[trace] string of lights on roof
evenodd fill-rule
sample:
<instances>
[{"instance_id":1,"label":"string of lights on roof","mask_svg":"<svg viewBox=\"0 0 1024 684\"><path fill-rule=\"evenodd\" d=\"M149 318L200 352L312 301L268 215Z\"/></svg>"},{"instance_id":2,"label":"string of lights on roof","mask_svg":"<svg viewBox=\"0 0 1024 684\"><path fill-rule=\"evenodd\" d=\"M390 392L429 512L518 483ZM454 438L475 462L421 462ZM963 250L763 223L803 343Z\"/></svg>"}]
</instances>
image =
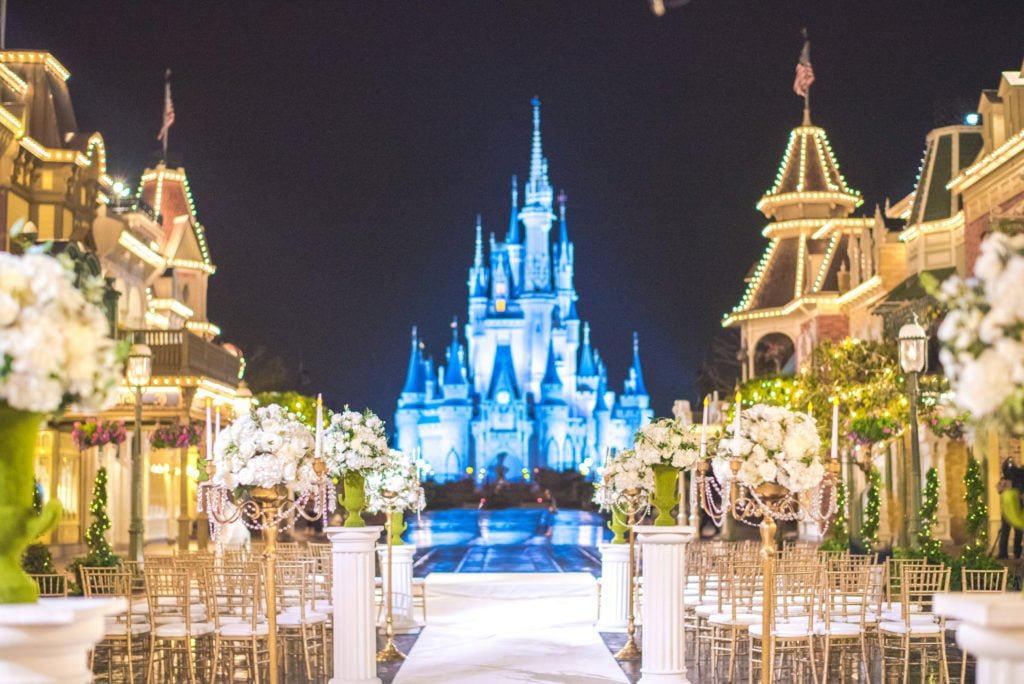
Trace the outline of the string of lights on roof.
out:
<instances>
[{"instance_id":1,"label":"string of lights on roof","mask_svg":"<svg viewBox=\"0 0 1024 684\"><path fill-rule=\"evenodd\" d=\"M0 53L0 61L5 62L12 62L28 64L37 64L42 63L46 69L65 82L70 78L70 71L60 63L57 59L47 52L42 52L4 51Z\"/></svg>"},{"instance_id":2,"label":"string of lights on roof","mask_svg":"<svg viewBox=\"0 0 1024 684\"><path fill-rule=\"evenodd\" d=\"M838 243L839 239L839 235L833 235L829 243L827 248L813 287L813 292L820 292L826 275L831 265L831 261L832 255Z\"/></svg>"},{"instance_id":3,"label":"string of lights on roof","mask_svg":"<svg viewBox=\"0 0 1024 684\"><path fill-rule=\"evenodd\" d=\"M946 189L962 192L979 179L985 176L995 168L1024 149L1024 130L1021 130L993 151L962 171L957 177L953 179L946 185Z\"/></svg>"},{"instance_id":4,"label":"string of lights on roof","mask_svg":"<svg viewBox=\"0 0 1024 684\"><path fill-rule=\"evenodd\" d=\"M183 170L173 171L161 167L156 170L143 174L140 180L138 195L142 195L143 187L146 182L155 181L154 198L154 206L158 212L162 206L163 192L163 185L165 180L180 183L185 195L190 217L204 263L212 269L212 264L206 239L204 226L198 221L194 200L187 176Z\"/></svg>"},{"instance_id":5,"label":"string of lights on roof","mask_svg":"<svg viewBox=\"0 0 1024 684\"><path fill-rule=\"evenodd\" d=\"M778 244L778 240L773 240L763 254L756 267L752 279L748 284L744 294L739 304L733 308L734 312L746 310L749 306L765 272L769 265Z\"/></svg>"},{"instance_id":6,"label":"string of lights on roof","mask_svg":"<svg viewBox=\"0 0 1024 684\"><path fill-rule=\"evenodd\" d=\"M723 317L722 326L727 327L737 322L783 316L788 314L805 305L815 305L836 303L838 298L834 292L828 294L804 295L781 307L751 311L737 311Z\"/></svg>"},{"instance_id":7,"label":"string of lights on roof","mask_svg":"<svg viewBox=\"0 0 1024 684\"><path fill-rule=\"evenodd\" d=\"M798 251L796 267L796 273L794 281L794 291L793 296L796 298L800 297L803 292L806 257L806 237L802 232L798 239Z\"/></svg>"},{"instance_id":8,"label":"string of lights on roof","mask_svg":"<svg viewBox=\"0 0 1024 684\"><path fill-rule=\"evenodd\" d=\"M862 202L859 192L849 187L840 170L826 133L822 128L815 126L800 126L791 131L783 158L777 172L773 186L756 205L759 211L779 204L804 200L832 200L842 203L852 203L858 207ZM814 145L822 176L828 191L808 191L807 174L807 147L809 143ZM798 154L798 167L795 182L796 191L782 192L795 154ZM799 153L794 152L799 138Z\"/></svg>"}]
</instances>

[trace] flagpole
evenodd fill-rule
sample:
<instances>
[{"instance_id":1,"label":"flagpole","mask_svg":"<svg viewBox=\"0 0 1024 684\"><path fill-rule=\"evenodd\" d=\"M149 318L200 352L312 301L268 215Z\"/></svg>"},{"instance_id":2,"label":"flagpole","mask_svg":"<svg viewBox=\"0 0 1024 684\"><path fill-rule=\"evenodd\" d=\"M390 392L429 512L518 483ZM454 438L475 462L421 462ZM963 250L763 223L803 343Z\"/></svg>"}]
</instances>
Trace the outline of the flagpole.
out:
<instances>
[{"instance_id":1,"label":"flagpole","mask_svg":"<svg viewBox=\"0 0 1024 684\"><path fill-rule=\"evenodd\" d=\"M169 83L171 72L169 68L165 72L165 102L164 123L164 127L162 139L162 158L166 166L169 134L169 126L166 125L166 114Z\"/></svg>"}]
</instances>

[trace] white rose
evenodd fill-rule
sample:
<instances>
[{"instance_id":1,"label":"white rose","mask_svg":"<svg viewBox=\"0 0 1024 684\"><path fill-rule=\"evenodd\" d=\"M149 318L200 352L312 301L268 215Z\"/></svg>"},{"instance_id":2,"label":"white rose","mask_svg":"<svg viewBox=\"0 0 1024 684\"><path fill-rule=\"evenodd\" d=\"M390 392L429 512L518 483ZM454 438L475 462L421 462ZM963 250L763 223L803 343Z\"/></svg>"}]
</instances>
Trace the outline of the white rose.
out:
<instances>
[{"instance_id":1,"label":"white rose","mask_svg":"<svg viewBox=\"0 0 1024 684\"><path fill-rule=\"evenodd\" d=\"M1013 365L1002 355L992 349L986 349L981 355L963 368L956 391L956 397L961 406L978 417L986 416L997 410L1014 388L1012 381Z\"/></svg>"}]
</instances>

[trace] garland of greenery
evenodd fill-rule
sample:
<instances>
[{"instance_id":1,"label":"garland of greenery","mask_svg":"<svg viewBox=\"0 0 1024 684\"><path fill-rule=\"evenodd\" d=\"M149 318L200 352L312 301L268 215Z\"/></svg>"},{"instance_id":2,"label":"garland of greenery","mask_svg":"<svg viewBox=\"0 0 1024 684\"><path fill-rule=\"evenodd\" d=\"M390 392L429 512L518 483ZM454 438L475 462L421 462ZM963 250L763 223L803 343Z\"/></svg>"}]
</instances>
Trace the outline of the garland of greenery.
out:
<instances>
[{"instance_id":1,"label":"garland of greenery","mask_svg":"<svg viewBox=\"0 0 1024 684\"><path fill-rule=\"evenodd\" d=\"M880 526L880 504L881 474L877 468L871 467L868 473L868 483L865 506L860 534L861 540L867 552L872 554L879 546L878 534Z\"/></svg>"},{"instance_id":2,"label":"garland of greenery","mask_svg":"<svg viewBox=\"0 0 1024 684\"><path fill-rule=\"evenodd\" d=\"M108 479L106 468L100 467L97 472L92 493L92 498L89 509L93 519L86 531L85 536L88 552L84 558L78 558L69 565L68 569L75 578L77 585L77 591L81 592L81 583L80 567L115 567L121 565L121 559L115 554L105 535L111 526L110 520L106 510L108 503L107 483Z\"/></svg>"},{"instance_id":3,"label":"garland of greenery","mask_svg":"<svg viewBox=\"0 0 1024 684\"><path fill-rule=\"evenodd\" d=\"M839 480L836 487L836 509L827 538L820 548L827 551L842 551L849 549L849 526L846 507L847 503L847 494L845 481Z\"/></svg>"},{"instance_id":4,"label":"garland of greenery","mask_svg":"<svg viewBox=\"0 0 1024 684\"><path fill-rule=\"evenodd\" d=\"M975 458L969 456L964 477L966 510L967 510L966 525L966 531L970 541L965 545L961 555L965 557L986 553L988 542L988 508L986 503L985 486L982 480L980 464Z\"/></svg>"}]
</instances>

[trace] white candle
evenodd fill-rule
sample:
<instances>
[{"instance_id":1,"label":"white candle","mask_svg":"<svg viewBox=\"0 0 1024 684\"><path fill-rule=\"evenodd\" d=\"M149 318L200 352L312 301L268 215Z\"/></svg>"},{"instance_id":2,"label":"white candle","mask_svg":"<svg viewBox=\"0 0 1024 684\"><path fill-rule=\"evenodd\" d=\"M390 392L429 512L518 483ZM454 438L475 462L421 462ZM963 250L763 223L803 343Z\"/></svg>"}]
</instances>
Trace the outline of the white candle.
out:
<instances>
[{"instance_id":1,"label":"white candle","mask_svg":"<svg viewBox=\"0 0 1024 684\"><path fill-rule=\"evenodd\" d=\"M705 395L703 402L703 409L701 433L701 438L699 452L700 459L705 459L707 448L707 426L709 414L709 397Z\"/></svg>"},{"instance_id":2,"label":"white candle","mask_svg":"<svg viewBox=\"0 0 1024 684\"><path fill-rule=\"evenodd\" d=\"M323 438L323 418L322 395L318 393L316 407L316 420L315 443L315 450L314 454L316 458L322 458Z\"/></svg>"},{"instance_id":3,"label":"white candle","mask_svg":"<svg viewBox=\"0 0 1024 684\"><path fill-rule=\"evenodd\" d=\"M834 461L838 459L838 444L839 437L838 433L839 417L839 405L838 398L833 398L832 426L831 457Z\"/></svg>"},{"instance_id":4,"label":"white candle","mask_svg":"<svg viewBox=\"0 0 1024 684\"><path fill-rule=\"evenodd\" d=\"M739 443L742 407L741 394L738 390L735 396L735 410L733 436L733 455L736 457L740 456Z\"/></svg>"},{"instance_id":5,"label":"white candle","mask_svg":"<svg viewBox=\"0 0 1024 684\"><path fill-rule=\"evenodd\" d=\"M206 442L206 461L212 461L213 438L214 439L212 431L212 421L211 412L212 414L211 400L207 398L206 405L206 414L205 418L206 422L206 432L205 436Z\"/></svg>"},{"instance_id":6,"label":"white candle","mask_svg":"<svg viewBox=\"0 0 1024 684\"><path fill-rule=\"evenodd\" d=\"M221 414L219 406L215 414L215 428L214 432L215 436L219 436L221 429Z\"/></svg>"}]
</instances>

